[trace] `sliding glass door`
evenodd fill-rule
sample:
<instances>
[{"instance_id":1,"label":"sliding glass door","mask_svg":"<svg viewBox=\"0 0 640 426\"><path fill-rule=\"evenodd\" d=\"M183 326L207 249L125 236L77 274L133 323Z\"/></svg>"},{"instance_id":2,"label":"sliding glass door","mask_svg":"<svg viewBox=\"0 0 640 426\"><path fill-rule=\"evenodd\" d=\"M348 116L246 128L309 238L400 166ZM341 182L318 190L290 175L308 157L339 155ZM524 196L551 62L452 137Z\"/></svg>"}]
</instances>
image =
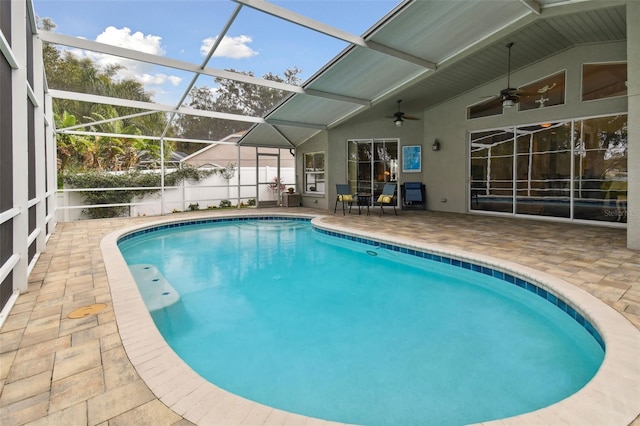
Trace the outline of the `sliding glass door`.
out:
<instances>
[{"instance_id":1,"label":"sliding glass door","mask_svg":"<svg viewBox=\"0 0 640 426\"><path fill-rule=\"evenodd\" d=\"M396 139L358 139L356 140L348 140L347 144L348 154L347 169L348 183L353 193L364 195L370 195L370 199L376 199L382 192L384 184L388 182L397 182L398 176L398 149L399 141Z\"/></svg>"},{"instance_id":2,"label":"sliding glass door","mask_svg":"<svg viewBox=\"0 0 640 426\"><path fill-rule=\"evenodd\" d=\"M475 210L483 210L509 213L513 212L514 187L513 183L514 155L514 136L513 129L498 129L484 132L476 132L471 134L471 163L470 184L471 208Z\"/></svg>"},{"instance_id":3,"label":"sliding glass door","mask_svg":"<svg viewBox=\"0 0 640 426\"><path fill-rule=\"evenodd\" d=\"M475 132L470 134L469 209L523 215L546 216L585 220L626 222L627 180L627 114L594 118L570 120Z\"/></svg>"},{"instance_id":4,"label":"sliding glass door","mask_svg":"<svg viewBox=\"0 0 640 426\"><path fill-rule=\"evenodd\" d=\"M515 213L519 214L538 215L570 218L571 147L571 122L560 122L531 126L524 126L516 128L517 140L517 168L516 183L517 187Z\"/></svg>"},{"instance_id":5,"label":"sliding glass door","mask_svg":"<svg viewBox=\"0 0 640 426\"><path fill-rule=\"evenodd\" d=\"M579 219L627 222L627 116L623 115L613 116L576 120L575 124L574 179L572 187L575 201L574 206L574 218Z\"/></svg>"}]
</instances>

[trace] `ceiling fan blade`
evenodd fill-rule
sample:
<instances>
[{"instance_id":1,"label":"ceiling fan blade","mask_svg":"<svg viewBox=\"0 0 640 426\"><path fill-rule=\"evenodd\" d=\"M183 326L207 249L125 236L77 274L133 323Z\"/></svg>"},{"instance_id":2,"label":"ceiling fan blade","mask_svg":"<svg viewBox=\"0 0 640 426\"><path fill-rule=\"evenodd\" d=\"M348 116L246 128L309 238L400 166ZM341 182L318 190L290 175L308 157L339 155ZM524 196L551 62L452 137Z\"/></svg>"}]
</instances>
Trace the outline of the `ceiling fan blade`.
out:
<instances>
[{"instance_id":1,"label":"ceiling fan blade","mask_svg":"<svg viewBox=\"0 0 640 426\"><path fill-rule=\"evenodd\" d=\"M420 120L420 118L414 116L408 115L407 116L404 112L400 111L400 106L401 100L397 101L398 106L398 110L392 115L394 116L387 116L387 118L394 118L394 123L396 123L396 125L401 125L401 123L405 120Z\"/></svg>"},{"instance_id":2,"label":"ceiling fan blade","mask_svg":"<svg viewBox=\"0 0 640 426\"><path fill-rule=\"evenodd\" d=\"M516 95L523 96L540 96L541 94L537 92L531 92L520 90L516 92Z\"/></svg>"},{"instance_id":3,"label":"ceiling fan blade","mask_svg":"<svg viewBox=\"0 0 640 426\"><path fill-rule=\"evenodd\" d=\"M540 93L534 92L529 92L519 89L504 89L503 93L511 95L521 95L536 96Z\"/></svg>"}]
</instances>

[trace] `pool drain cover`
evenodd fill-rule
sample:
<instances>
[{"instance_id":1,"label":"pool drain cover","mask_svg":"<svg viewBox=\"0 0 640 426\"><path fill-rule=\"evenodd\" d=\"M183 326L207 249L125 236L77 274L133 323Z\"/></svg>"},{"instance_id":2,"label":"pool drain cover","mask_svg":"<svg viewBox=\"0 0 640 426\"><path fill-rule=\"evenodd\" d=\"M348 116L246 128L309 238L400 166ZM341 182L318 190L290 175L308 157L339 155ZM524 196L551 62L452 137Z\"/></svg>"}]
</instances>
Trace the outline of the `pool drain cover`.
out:
<instances>
[{"instance_id":1,"label":"pool drain cover","mask_svg":"<svg viewBox=\"0 0 640 426\"><path fill-rule=\"evenodd\" d=\"M105 309L107 305L103 303L97 303L99 304L94 304L82 307L77 309L73 311L68 314L68 318L73 319L77 319L87 317L87 316L96 314Z\"/></svg>"}]
</instances>

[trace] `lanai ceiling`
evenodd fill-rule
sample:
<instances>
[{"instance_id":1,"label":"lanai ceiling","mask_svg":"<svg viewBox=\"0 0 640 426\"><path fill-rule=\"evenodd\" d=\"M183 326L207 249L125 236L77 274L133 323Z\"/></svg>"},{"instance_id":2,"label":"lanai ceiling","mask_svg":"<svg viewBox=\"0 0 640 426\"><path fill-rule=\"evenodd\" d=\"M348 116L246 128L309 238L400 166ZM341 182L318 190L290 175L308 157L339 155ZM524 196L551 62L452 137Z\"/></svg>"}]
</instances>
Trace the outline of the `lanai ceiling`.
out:
<instances>
[{"instance_id":1,"label":"lanai ceiling","mask_svg":"<svg viewBox=\"0 0 640 426\"><path fill-rule=\"evenodd\" d=\"M515 42L518 48L512 50L512 71L522 68L576 45L626 40L626 16L624 3L613 1L511 0L406 0L360 36L348 34L261 0L234 0L237 4L263 12L350 43L345 49L264 117L246 117L241 120L254 124L240 141L241 145L289 148L296 147L320 131L334 127L356 115L367 117L383 117L395 111L397 99L403 99L402 111L415 114L479 86L503 77L506 73L505 44ZM42 35L44 40L129 57L136 54L122 49L51 33ZM147 56L143 59L167 66L189 68L198 72L198 65ZM89 100L95 102L116 102L108 100L52 91L54 97ZM177 111L177 107L137 103L137 107L170 113ZM203 66L199 71L214 76L216 71ZM222 118L232 117L208 112L208 116ZM180 108L181 113L204 113ZM125 100L125 106L134 106Z\"/></svg>"}]
</instances>

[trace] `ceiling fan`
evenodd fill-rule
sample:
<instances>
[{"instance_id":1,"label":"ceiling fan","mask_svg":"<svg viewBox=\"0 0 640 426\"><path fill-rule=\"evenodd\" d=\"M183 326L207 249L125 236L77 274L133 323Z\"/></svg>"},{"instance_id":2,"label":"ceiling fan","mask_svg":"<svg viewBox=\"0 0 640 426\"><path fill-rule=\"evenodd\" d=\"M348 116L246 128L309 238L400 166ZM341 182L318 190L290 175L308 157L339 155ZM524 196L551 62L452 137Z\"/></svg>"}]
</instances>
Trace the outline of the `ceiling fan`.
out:
<instances>
[{"instance_id":1,"label":"ceiling fan","mask_svg":"<svg viewBox=\"0 0 640 426\"><path fill-rule=\"evenodd\" d=\"M393 116L387 116L390 118L394 118L394 124L398 127L402 126L405 119L406 120L419 120L419 118L414 116L408 115L403 112L400 111L400 106L401 100L398 100L397 103L398 104L398 108L397 112L395 112Z\"/></svg>"},{"instance_id":2,"label":"ceiling fan","mask_svg":"<svg viewBox=\"0 0 640 426\"><path fill-rule=\"evenodd\" d=\"M511 58L511 49L514 44L513 42L509 42L506 46L508 50L508 58L507 81L507 88L500 90L500 96L502 100L502 107L511 107L519 102L519 96L522 92L515 88L512 88L510 84Z\"/></svg>"}]
</instances>

